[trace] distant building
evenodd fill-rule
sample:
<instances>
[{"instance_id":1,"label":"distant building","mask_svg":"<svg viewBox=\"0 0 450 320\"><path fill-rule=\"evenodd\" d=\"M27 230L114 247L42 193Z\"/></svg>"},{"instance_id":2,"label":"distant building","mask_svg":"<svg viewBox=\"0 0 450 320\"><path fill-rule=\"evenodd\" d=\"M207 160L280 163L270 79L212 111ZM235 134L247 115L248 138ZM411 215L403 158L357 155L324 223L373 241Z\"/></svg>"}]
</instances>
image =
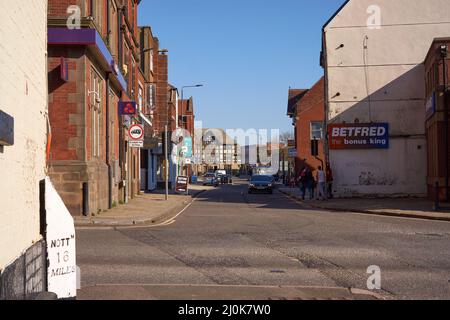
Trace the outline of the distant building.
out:
<instances>
[{"instance_id":1,"label":"distant building","mask_svg":"<svg viewBox=\"0 0 450 320\"><path fill-rule=\"evenodd\" d=\"M198 161L196 168L199 175L210 171L225 170L235 173L239 172L242 163L241 156L241 149L236 139L231 138L230 136L226 134L225 130L215 128L217 129L201 129L203 130L196 129L194 134L199 135L197 139L201 138L202 147L200 151L198 148L195 150L196 158Z\"/></svg>"}]
</instances>

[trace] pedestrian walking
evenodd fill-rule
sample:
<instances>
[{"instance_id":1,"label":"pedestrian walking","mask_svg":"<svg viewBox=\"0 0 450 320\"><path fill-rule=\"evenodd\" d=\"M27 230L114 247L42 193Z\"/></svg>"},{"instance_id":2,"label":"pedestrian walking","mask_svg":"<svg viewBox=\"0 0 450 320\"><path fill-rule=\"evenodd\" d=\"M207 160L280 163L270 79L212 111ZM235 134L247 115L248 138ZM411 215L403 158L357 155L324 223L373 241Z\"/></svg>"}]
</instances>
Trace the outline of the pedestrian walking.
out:
<instances>
[{"instance_id":1,"label":"pedestrian walking","mask_svg":"<svg viewBox=\"0 0 450 320\"><path fill-rule=\"evenodd\" d=\"M317 186L318 184L317 199L320 200L325 200L327 199L326 190L326 176L321 166L319 166L317 173Z\"/></svg>"},{"instance_id":2,"label":"pedestrian walking","mask_svg":"<svg viewBox=\"0 0 450 320\"><path fill-rule=\"evenodd\" d=\"M305 200L306 188L307 184L306 183L306 168L303 168L301 171L301 172L298 179L300 189L302 196L302 200Z\"/></svg>"},{"instance_id":3,"label":"pedestrian walking","mask_svg":"<svg viewBox=\"0 0 450 320\"><path fill-rule=\"evenodd\" d=\"M327 163L326 168L327 189L328 193L328 198L331 199L333 198L333 193L332 188L333 190L333 185L334 179L333 174L330 163Z\"/></svg>"},{"instance_id":4,"label":"pedestrian walking","mask_svg":"<svg viewBox=\"0 0 450 320\"><path fill-rule=\"evenodd\" d=\"M314 179L312 171L308 168L306 169L305 178L306 190L308 191L309 195L309 199L312 200L314 199Z\"/></svg>"}]
</instances>

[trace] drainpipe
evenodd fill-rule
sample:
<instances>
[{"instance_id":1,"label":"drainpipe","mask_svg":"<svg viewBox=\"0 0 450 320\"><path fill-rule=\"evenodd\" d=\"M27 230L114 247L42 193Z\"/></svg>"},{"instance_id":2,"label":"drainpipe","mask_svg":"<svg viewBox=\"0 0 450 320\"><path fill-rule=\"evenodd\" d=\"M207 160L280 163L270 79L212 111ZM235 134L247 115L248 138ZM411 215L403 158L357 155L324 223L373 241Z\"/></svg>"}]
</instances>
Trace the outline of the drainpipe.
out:
<instances>
[{"instance_id":1,"label":"drainpipe","mask_svg":"<svg viewBox=\"0 0 450 320\"><path fill-rule=\"evenodd\" d=\"M447 82L447 76L446 59L448 51L447 45L446 47L445 45L441 47L441 52L443 67L443 77L444 99L444 114L445 120L444 118L445 128L445 146L446 153L445 151L446 156L445 173L446 177L445 178L446 198L446 202L450 202L449 177L449 145L450 147L449 138L449 110L448 105Z\"/></svg>"},{"instance_id":2,"label":"drainpipe","mask_svg":"<svg viewBox=\"0 0 450 320\"><path fill-rule=\"evenodd\" d=\"M106 75L106 162L108 169L108 206L111 210L113 202L113 196L112 191L113 187L112 178L112 171L110 151L111 150L110 141L110 135L111 137L110 128L110 93L109 95L110 89L110 80L109 78L110 74L109 71Z\"/></svg>"}]
</instances>

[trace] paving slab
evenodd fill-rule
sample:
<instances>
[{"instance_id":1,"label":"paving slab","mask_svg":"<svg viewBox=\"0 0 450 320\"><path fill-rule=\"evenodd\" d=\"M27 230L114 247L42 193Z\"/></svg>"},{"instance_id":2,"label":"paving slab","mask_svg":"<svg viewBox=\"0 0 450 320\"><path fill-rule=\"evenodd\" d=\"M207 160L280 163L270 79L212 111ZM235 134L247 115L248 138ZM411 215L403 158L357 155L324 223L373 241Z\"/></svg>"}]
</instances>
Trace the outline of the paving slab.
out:
<instances>
[{"instance_id":1,"label":"paving slab","mask_svg":"<svg viewBox=\"0 0 450 320\"><path fill-rule=\"evenodd\" d=\"M176 194L171 191L168 200L165 200L165 196L164 192L144 193L130 200L128 204L123 204L92 217L74 217L76 227L106 227L129 226L152 224L161 223L175 215L192 202L198 196L205 191L209 190L209 187L193 185L190 188L189 195Z\"/></svg>"},{"instance_id":2,"label":"paving slab","mask_svg":"<svg viewBox=\"0 0 450 320\"><path fill-rule=\"evenodd\" d=\"M297 188L278 188L280 192L300 202L305 206L310 208L334 211L350 212L410 218L444 221L450 221L450 206L447 204L443 204L439 211L435 211L433 202L423 198L350 198L330 199L325 201L313 200L302 200L301 191Z\"/></svg>"}]
</instances>

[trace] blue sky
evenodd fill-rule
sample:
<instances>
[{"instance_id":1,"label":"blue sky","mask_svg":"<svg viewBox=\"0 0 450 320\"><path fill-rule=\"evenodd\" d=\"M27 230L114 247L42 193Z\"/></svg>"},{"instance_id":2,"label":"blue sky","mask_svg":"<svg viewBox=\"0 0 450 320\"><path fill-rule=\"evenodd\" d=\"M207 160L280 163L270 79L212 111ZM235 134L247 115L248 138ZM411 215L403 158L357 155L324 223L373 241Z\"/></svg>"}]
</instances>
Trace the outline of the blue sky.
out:
<instances>
[{"instance_id":1,"label":"blue sky","mask_svg":"<svg viewBox=\"0 0 450 320\"><path fill-rule=\"evenodd\" d=\"M252 0L180 0L176 1L158 0L143 0L139 8L139 25L150 25L155 36L159 37L161 48L169 49L169 81L177 87L202 83L204 88L185 90L185 97L194 96L197 120L203 121L204 127L255 129L265 128L286 131L292 129L290 120L286 115L288 90L290 86L294 88L310 88L324 73L318 62L321 46L321 27L345 0L282 0L274 1Z\"/></svg>"}]
</instances>

